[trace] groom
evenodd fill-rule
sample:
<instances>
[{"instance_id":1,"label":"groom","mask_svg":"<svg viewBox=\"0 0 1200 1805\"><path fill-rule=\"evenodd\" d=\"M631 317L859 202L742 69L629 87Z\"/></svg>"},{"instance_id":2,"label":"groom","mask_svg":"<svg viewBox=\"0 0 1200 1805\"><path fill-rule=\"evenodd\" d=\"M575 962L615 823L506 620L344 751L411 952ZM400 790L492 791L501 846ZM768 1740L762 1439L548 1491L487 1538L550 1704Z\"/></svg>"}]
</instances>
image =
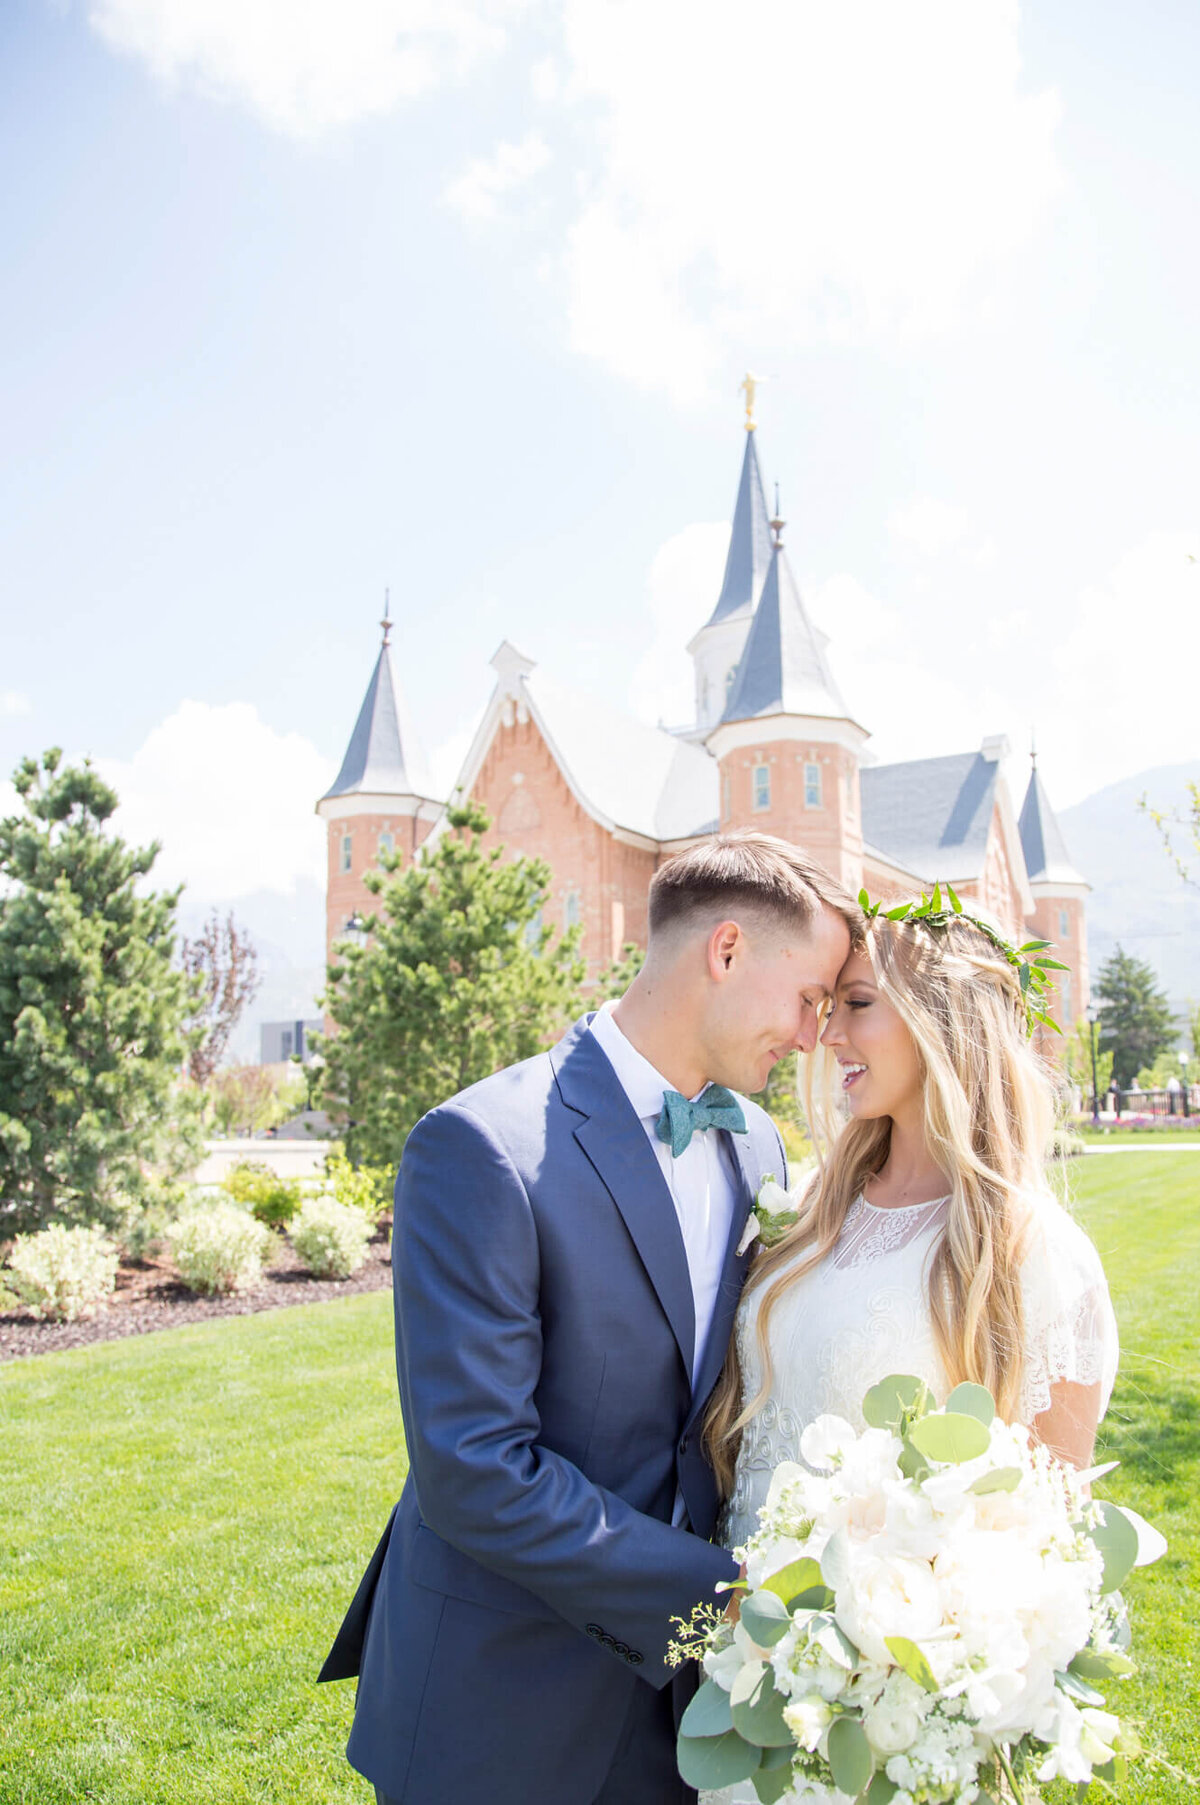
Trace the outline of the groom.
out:
<instances>
[{"instance_id":1,"label":"groom","mask_svg":"<svg viewBox=\"0 0 1200 1805\"><path fill-rule=\"evenodd\" d=\"M705 1405L723 1362L747 1259L738 1249L762 1177L784 1178L784 1151L769 1116L731 1091L760 1091L777 1059L815 1044L820 1009L846 956L861 912L838 883L792 844L748 833L701 843L663 865L651 882L646 965L621 1000L579 1020L553 1050L483 1080L424 1117L407 1140L397 1185L393 1253L397 1364L410 1476L319 1677L360 1677L348 1756L385 1805L677 1805L695 1798L676 1775L670 1625L738 1574L729 1552L710 1543L719 1502L700 1439Z\"/></svg>"}]
</instances>

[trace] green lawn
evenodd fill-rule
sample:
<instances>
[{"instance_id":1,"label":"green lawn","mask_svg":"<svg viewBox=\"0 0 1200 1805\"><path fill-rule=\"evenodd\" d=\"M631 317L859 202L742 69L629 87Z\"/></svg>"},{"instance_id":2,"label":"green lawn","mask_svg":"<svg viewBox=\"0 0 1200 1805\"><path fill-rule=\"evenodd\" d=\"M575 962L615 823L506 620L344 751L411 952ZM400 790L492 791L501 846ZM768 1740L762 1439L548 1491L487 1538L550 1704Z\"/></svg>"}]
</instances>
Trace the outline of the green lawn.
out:
<instances>
[{"instance_id":1,"label":"green lawn","mask_svg":"<svg viewBox=\"0 0 1200 1805\"><path fill-rule=\"evenodd\" d=\"M228 1320L0 1367L3 1557L0 1567L0 1798L4 1805L143 1805L337 1805L370 1797L342 1760L353 1687L314 1687L312 1678L404 1475L387 1294ZM1130 1584L1142 1674L1125 1688L1121 1708L1145 1720L1147 1738L1179 1765L1200 1774L1191 1632L1199 1597L1200 1363L1195 1302L1200 1290L1200 1160L1156 1154L1070 1161L1064 1175L1110 1272L1124 1344L1123 1372L1105 1434L1106 1453L1124 1462L1108 1489L1165 1529L1172 1553ZM1150 1805L1184 1805L1190 1786L1138 1771L1120 1796Z\"/></svg>"}]
</instances>

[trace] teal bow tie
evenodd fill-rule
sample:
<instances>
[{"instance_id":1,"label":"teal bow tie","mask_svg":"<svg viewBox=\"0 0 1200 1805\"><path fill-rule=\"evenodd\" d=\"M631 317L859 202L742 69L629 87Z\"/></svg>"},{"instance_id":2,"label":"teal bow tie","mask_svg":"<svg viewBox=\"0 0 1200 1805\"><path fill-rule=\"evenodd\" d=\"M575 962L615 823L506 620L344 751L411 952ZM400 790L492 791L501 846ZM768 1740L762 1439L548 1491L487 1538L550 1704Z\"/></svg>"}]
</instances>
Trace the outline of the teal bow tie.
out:
<instances>
[{"instance_id":1,"label":"teal bow tie","mask_svg":"<svg viewBox=\"0 0 1200 1805\"><path fill-rule=\"evenodd\" d=\"M675 1090L665 1091L663 1109L656 1123L656 1133L659 1139L670 1145L672 1155L678 1157L686 1150L694 1133L713 1127L739 1133L746 1133L746 1122L743 1110L735 1095L723 1086L710 1085L694 1103Z\"/></svg>"}]
</instances>

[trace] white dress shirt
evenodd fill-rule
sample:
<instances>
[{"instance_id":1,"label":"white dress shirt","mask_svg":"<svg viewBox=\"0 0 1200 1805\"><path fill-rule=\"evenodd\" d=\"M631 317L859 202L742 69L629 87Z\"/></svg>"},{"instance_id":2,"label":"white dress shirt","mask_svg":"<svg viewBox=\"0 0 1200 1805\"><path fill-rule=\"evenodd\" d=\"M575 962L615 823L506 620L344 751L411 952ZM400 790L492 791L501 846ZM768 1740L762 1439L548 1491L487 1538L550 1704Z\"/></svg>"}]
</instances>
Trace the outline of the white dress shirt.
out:
<instances>
[{"instance_id":1,"label":"white dress shirt","mask_svg":"<svg viewBox=\"0 0 1200 1805\"><path fill-rule=\"evenodd\" d=\"M654 1127L662 1111L665 1091L675 1089L627 1039L613 1018L614 1003L609 1001L592 1017L591 1028L642 1124L670 1190L682 1235L694 1299L695 1331L691 1376L694 1382L709 1336L727 1246L740 1194L740 1184L735 1162L719 1130L712 1128L695 1132L687 1148L677 1157L657 1135Z\"/></svg>"}]
</instances>

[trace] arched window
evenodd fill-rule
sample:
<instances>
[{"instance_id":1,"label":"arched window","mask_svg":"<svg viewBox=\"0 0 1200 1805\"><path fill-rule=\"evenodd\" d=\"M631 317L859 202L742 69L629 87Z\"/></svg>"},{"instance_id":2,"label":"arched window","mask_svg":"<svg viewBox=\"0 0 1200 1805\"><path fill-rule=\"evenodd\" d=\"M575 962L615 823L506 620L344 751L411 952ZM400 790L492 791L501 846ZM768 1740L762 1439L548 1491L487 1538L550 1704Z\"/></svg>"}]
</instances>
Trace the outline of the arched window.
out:
<instances>
[{"instance_id":1,"label":"arched window","mask_svg":"<svg viewBox=\"0 0 1200 1805\"><path fill-rule=\"evenodd\" d=\"M820 765L815 762L807 762L805 766L805 808L822 808L822 775Z\"/></svg>"},{"instance_id":2,"label":"arched window","mask_svg":"<svg viewBox=\"0 0 1200 1805\"><path fill-rule=\"evenodd\" d=\"M341 873L350 873L352 869L352 836L346 832L341 838Z\"/></svg>"},{"instance_id":3,"label":"arched window","mask_svg":"<svg viewBox=\"0 0 1200 1805\"><path fill-rule=\"evenodd\" d=\"M579 924L581 920L581 900L578 890L572 889L566 892L564 899L564 926L568 929Z\"/></svg>"},{"instance_id":4,"label":"arched window","mask_svg":"<svg viewBox=\"0 0 1200 1805\"><path fill-rule=\"evenodd\" d=\"M771 800L770 770L767 764L758 764L753 769L753 806L756 811L763 811L770 808Z\"/></svg>"}]
</instances>

